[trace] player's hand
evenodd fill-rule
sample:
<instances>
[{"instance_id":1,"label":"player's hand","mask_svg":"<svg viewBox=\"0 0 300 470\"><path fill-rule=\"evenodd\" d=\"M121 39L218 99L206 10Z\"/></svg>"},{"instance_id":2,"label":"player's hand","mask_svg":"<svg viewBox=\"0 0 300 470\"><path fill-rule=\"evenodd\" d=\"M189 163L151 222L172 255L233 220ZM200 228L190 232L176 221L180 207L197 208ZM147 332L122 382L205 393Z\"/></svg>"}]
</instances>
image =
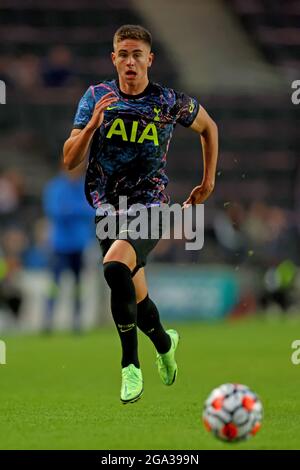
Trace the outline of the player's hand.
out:
<instances>
[{"instance_id":1,"label":"player's hand","mask_svg":"<svg viewBox=\"0 0 300 470\"><path fill-rule=\"evenodd\" d=\"M88 125L93 129L95 129L95 130L100 127L104 119L104 112L107 108L109 106L115 102L118 101L118 98L114 92L110 92L105 95L96 103L93 114L90 120Z\"/></svg>"},{"instance_id":2,"label":"player's hand","mask_svg":"<svg viewBox=\"0 0 300 470\"><path fill-rule=\"evenodd\" d=\"M200 185L195 187L192 191L190 195L187 200L183 203L182 207L183 209L187 208L191 205L201 204L202 203L209 197L212 192L214 188L214 182L212 181L205 181Z\"/></svg>"}]
</instances>

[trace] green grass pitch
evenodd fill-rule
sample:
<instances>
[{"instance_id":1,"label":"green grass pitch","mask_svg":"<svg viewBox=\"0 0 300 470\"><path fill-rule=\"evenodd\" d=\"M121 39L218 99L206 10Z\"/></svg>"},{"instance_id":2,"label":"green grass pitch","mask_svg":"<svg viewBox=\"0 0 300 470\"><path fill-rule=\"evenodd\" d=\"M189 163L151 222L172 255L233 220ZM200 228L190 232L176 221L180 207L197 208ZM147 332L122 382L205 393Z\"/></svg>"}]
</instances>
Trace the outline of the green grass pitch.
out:
<instances>
[{"instance_id":1,"label":"green grass pitch","mask_svg":"<svg viewBox=\"0 0 300 470\"><path fill-rule=\"evenodd\" d=\"M113 327L77 336L69 334L57 334L50 337L30 336L15 336L5 337L7 352L7 365L0 365L0 449L7 449L171 449L300 449L300 366L293 365L291 361L293 339L300 339L300 322L282 319L272 322L261 319L251 319L212 324L189 324L167 325L177 328L181 336L177 357L179 368L178 380L172 388L162 385L156 370L154 349L148 339L140 336L140 357L145 386L144 395L138 403L123 406L119 401L120 379L120 349L117 334ZM228 444L220 442L204 430L201 420L203 402L213 387L230 381L245 383L261 396L265 414L261 431L249 441L237 444Z\"/></svg>"}]
</instances>

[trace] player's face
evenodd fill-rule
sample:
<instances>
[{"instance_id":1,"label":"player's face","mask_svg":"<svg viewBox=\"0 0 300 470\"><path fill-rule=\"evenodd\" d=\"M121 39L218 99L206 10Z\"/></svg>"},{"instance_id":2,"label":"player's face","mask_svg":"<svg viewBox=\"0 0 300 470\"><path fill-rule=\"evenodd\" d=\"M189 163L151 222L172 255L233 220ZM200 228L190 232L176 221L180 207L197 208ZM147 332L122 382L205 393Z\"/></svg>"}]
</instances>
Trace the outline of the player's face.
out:
<instances>
[{"instance_id":1,"label":"player's face","mask_svg":"<svg viewBox=\"0 0 300 470\"><path fill-rule=\"evenodd\" d=\"M112 54L112 60L115 67L116 67L119 78L121 80L129 85L134 85L148 77L148 68L152 65L153 55L149 45L143 41L127 39L117 43L115 46L115 50Z\"/></svg>"}]
</instances>

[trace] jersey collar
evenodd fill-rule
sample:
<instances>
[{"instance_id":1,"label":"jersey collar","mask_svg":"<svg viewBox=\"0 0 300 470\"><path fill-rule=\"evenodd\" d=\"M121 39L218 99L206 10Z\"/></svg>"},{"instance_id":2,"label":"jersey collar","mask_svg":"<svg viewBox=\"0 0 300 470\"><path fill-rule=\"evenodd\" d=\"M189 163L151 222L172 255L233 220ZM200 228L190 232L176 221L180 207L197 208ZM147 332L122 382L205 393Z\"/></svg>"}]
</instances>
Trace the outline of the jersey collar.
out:
<instances>
[{"instance_id":1,"label":"jersey collar","mask_svg":"<svg viewBox=\"0 0 300 470\"><path fill-rule=\"evenodd\" d=\"M123 98L130 99L138 99L150 94L154 87L153 83L149 81L147 87L140 93L136 95L127 94L123 92L120 90L119 81L120 80L116 79L116 85L118 89L119 93Z\"/></svg>"}]
</instances>

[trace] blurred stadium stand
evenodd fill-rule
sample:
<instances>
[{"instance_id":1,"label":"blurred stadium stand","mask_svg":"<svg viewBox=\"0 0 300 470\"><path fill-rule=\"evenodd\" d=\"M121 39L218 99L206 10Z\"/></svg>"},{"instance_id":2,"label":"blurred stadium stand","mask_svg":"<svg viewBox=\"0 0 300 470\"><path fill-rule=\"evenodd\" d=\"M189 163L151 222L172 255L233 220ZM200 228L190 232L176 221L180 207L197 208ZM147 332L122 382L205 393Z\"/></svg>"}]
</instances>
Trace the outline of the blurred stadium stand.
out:
<instances>
[{"instance_id":1,"label":"blurred stadium stand","mask_svg":"<svg viewBox=\"0 0 300 470\"><path fill-rule=\"evenodd\" d=\"M165 0L162 4L161 0L145 1L133 0L136 9L146 18L156 36L163 39L178 71L178 84L185 89L193 90L201 95L208 93L246 93L253 94L261 92L282 89L283 84L280 74L266 61L245 30L240 26L238 17L228 6L228 2L219 0L202 1L188 0L183 1ZM172 10L172 21L168 20Z\"/></svg>"},{"instance_id":2,"label":"blurred stadium stand","mask_svg":"<svg viewBox=\"0 0 300 470\"><path fill-rule=\"evenodd\" d=\"M58 2L47 0L2 0L0 19L0 78L7 84L7 105L0 107L1 184L18 201L12 209L5 210L6 198L0 197L1 249L4 262L22 265L22 249L35 243L35 226L42 218L41 195L45 182L57 172L63 143L70 131L77 103L84 90L91 84L115 76L110 59L112 36L116 29L123 23L140 23L152 30L156 57L150 79L195 95L218 123L220 136L220 156L215 193L206 205L206 230L205 249L196 254L185 252L182 245L175 241L157 248L152 259L167 262L178 261L182 262L227 263L232 266L257 267L263 270L287 256L299 263L299 206L300 168L297 157L300 145L299 122L299 108L291 103L291 80L300 79L300 6L298 1L256 0L167 1L127 0L62 0ZM200 179L202 168L198 139L178 125L168 156L169 192L174 202L182 202ZM25 239L20 244L20 250L12 254L3 240L12 226L23 232ZM222 238L227 226L244 241L240 245ZM254 233L253 226L262 226L262 234Z\"/></svg>"},{"instance_id":3,"label":"blurred stadium stand","mask_svg":"<svg viewBox=\"0 0 300 470\"><path fill-rule=\"evenodd\" d=\"M233 8L239 17L243 25L252 37L254 42L264 53L265 59L281 69L282 73L292 80L296 79L300 68L300 33L299 29L300 19L300 4L298 0L253 0L249 2L241 0L230 0Z\"/></svg>"}]
</instances>

